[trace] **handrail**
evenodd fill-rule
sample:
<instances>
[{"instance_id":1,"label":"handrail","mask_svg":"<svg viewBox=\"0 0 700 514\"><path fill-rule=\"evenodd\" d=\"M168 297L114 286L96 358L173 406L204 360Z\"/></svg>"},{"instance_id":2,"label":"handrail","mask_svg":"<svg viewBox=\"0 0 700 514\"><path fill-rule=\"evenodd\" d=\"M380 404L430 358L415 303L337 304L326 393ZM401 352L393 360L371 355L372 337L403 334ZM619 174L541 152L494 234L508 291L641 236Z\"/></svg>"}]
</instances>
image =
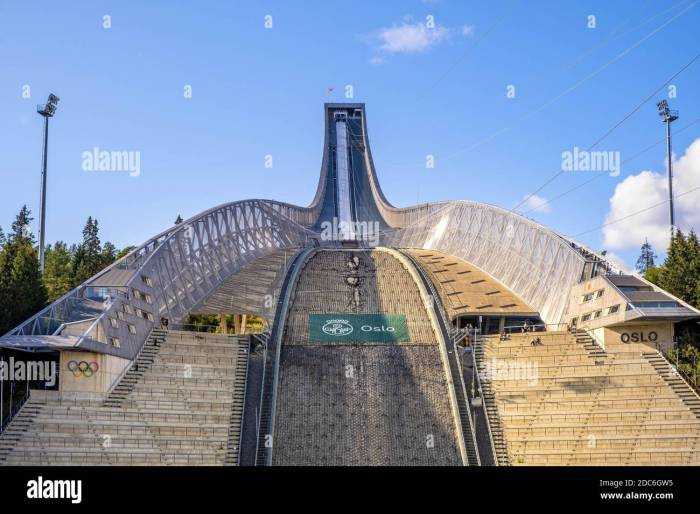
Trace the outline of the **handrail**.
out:
<instances>
[{"instance_id":1,"label":"handrail","mask_svg":"<svg viewBox=\"0 0 700 514\"><path fill-rule=\"evenodd\" d=\"M443 338L447 337L452 344L454 357L458 358L456 343L448 329L451 325L438 294L431 280L427 276L424 270L414 257L407 252L403 251L398 252L408 259L413 265L425 286L432 297L431 303L434 311L438 313L440 320L442 324ZM476 437L476 429L474 421L472 417L469 402L469 397L467 393L462 370L459 368L458 373L462 389L462 393L466 404L466 413L469 424L469 429L476 455L478 465L481 466L481 459L479 453L479 449ZM452 367L448 356L448 366ZM455 383L454 387L458 387Z\"/></svg>"},{"instance_id":2,"label":"handrail","mask_svg":"<svg viewBox=\"0 0 700 514\"><path fill-rule=\"evenodd\" d=\"M465 400L467 415L470 425L471 436L475 451L477 461L477 465L481 466L481 456L480 458L478 443L476 437L476 429L474 420L471 415L469 395L467 393L466 386L464 380L463 371L460 364L459 376L462 393ZM458 349L455 340L452 340L453 350L453 354L455 357L461 364L461 357L458 357Z\"/></svg>"},{"instance_id":3,"label":"handrail","mask_svg":"<svg viewBox=\"0 0 700 514\"><path fill-rule=\"evenodd\" d=\"M527 332L545 332L549 329L546 327L558 327L552 331L563 331L567 329L567 323L538 323L536 324L528 324L527 328L528 328ZM517 330L523 330L524 325L511 325L503 327L503 333L512 333ZM539 328L543 328L543 330L534 330Z\"/></svg>"},{"instance_id":4,"label":"handrail","mask_svg":"<svg viewBox=\"0 0 700 514\"><path fill-rule=\"evenodd\" d=\"M276 320L274 330L274 337L273 341L275 354L274 356L272 386L270 405L269 422L270 435L274 435L274 430L276 415L276 406L279 375L279 365L281 354L282 339L289 301L297 280L299 271L310 255L316 252L316 248L312 247L305 250L296 255L290 265L285 280L286 284L283 283L283 295L278 304L279 310L279 319ZM268 451L265 456L265 466L271 465L272 451Z\"/></svg>"},{"instance_id":5,"label":"handrail","mask_svg":"<svg viewBox=\"0 0 700 514\"><path fill-rule=\"evenodd\" d=\"M141 355L143 351L146 346L146 344L153 334L153 330L156 328L152 328L145 340L143 346L142 344L133 360L125 367L115 379L110 386L108 390L105 394L105 400L108 399L112 392L125 376L132 368Z\"/></svg>"},{"instance_id":6,"label":"handrail","mask_svg":"<svg viewBox=\"0 0 700 514\"><path fill-rule=\"evenodd\" d=\"M474 341L472 352L472 356L474 375L476 377L477 389L482 400L482 404L484 411L484 417L486 421L486 424L494 460L494 464L498 466L500 464L493 437L493 432L483 396L483 390L480 377L480 372L476 358L476 347L477 343L481 343L481 335L477 340L476 329L474 329L471 337L470 335L470 340Z\"/></svg>"},{"instance_id":7,"label":"handrail","mask_svg":"<svg viewBox=\"0 0 700 514\"><path fill-rule=\"evenodd\" d=\"M265 390L265 382L267 363L268 344L269 338L264 339L264 347L263 352L261 385L259 405L260 409L256 409L256 446L254 455L257 463L257 457L259 449L260 437L261 419L263 412L263 406Z\"/></svg>"},{"instance_id":8,"label":"handrail","mask_svg":"<svg viewBox=\"0 0 700 514\"><path fill-rule=\"evenodd\" d=\"M691 388L696 395L700 396L700 388L695 380L688 376L688 373L676 365L674 365L673 360L670 355L662 350L660 346L657 341L656 346L656 350L678 374L683 381Z\"/></svg>"},{"instance_id":9,"label":"handrail","mask_svg":"<svg viewBox=\"0 0 700 514\"><path fill-rule=\"evenodd\" d=\"M247 395L249 371L250 365L250 340L253 336L250 336L248 346L245 353L245 374L243 383L242 401L240 419L240 429L238 435L238 448L236 454L236 465L240 466L243 441L243 421L245 418L246 395ZM236 395L235 387L232 387L232 406L229 426L229 430L235 415L233 403L233 399ZM227 439L227 453L228 451L228 446L231 441L230 433ZM241 357L240 350L237 355L236 365L238 365L238 361Z\"/></svg>"},{"instance_id":10,"label":"handrail","mask_svg":"<svg viewBox=\"0 0 700 514\"><path fill-rule=\"evenodd\" d=\"M8 415L3 418L5 419L0 419L0 435L8 428L14 418L19 412L26 403L30 397L30 389L27 383L25 394L19 398L17 404L12 407Z\"/></svg>"}]
</instances>

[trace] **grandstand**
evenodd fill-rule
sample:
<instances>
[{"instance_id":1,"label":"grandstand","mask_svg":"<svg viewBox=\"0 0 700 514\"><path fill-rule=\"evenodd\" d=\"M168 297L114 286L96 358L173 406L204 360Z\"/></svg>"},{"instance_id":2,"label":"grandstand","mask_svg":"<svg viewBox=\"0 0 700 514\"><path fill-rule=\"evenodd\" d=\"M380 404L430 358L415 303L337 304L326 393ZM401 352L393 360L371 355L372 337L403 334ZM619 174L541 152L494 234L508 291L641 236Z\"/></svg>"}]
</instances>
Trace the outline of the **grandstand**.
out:
<instances>
[{"instance_id":1,"label":"grandstand","mask_svg":"<svg viewBox=\"0 0 700 514\"><path fill-rule=\"evenodd\" d=\"M589 339L564 332L549 332L540 336L541 344L532 346L533 334L515 334L502 342L498 336L482 336L476 347L477 360L489 393L485 396L490 413L500 420L509 463L517 465L700 465L700 398L665 361L658 370L653 364L664 358L642 344L607 344L605 351L587 349L584 345Z\"/></svg>"},{"instance_id":2,"label":"grandstand","mask_svg":"<svg viewBox=\"0 0 700 514\"><path fill-rule=\"evenodd\" d=\"M104 401L78 395L63 395L35 392L0 438L0 463L7 465L220 465L237 463L246 375L248 345L245 339L219 335L157 330L152 333L138 357Z\"/></svg>"},{"instance_id":3,"label":"grandstand","mask_svg":"<svg viewBox=\"0 0 700 514\"><path fill-rule=\"evenodd\" d=\"M473 201L443 201L397 209L382 192L372 158L364 104L332 103L325 105L323 158L316 194L307 208L272 200L243 200L216 206L162 232L1 337L0 347L28 360L50 359L58 364L57 386L29 381L30 396L16 399L0 438L0 464L9 465L489 465L700 465L700 397L669 361L677 322L700 320L700 312L640 277L627 275L589 248L511 211ZM183 322L190 313L257 315L265 319L265 334L229 336L223 323L218 334L187 332Z\"/></svg>"}]
</instances>

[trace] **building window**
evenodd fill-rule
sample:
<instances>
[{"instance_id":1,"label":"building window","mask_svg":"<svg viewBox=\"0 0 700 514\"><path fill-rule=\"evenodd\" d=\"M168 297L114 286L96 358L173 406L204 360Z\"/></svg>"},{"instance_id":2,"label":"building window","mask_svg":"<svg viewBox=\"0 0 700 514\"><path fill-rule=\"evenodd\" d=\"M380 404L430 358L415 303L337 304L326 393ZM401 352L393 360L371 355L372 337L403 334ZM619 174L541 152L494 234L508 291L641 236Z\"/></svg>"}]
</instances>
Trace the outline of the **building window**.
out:
<instances>
[{"instance_id":1,"label":"building window","mask_svg":"<svg viewBox=\"0 0 700 514\"><path fill-rule=\"evenodd\" d=\"M589 314L584 314L581 318L582 322L585 322L590 320L591 318L591 313L587 313Z\"/></svg>"},{"instance_id":2,"label":"building window","mask_svg":"<svg viewBox=\"0 0 700 514\"><path fill-rule=\"evenodd\" d=\"M659 302L638 302L634 305L639 308L674 308L679 305L675 302L666 302L663 301Z\"/></svg>"},{"instance_id":3,"label":"building window","mask_svg":"<svg viewBox=\"0 0 700 514\"><path fill-rule=\"evenodd\" d=\"M117 311L117 317L119 320L123 320L125 319L124 314L125 313L121 311Z\"/></svg>"},{"instance_id":4,"label":"building window","mask_svg":"<svg viewBox=\"0 0 700 514\"><path fill-rule=\"evenodd\" d=\"M152 314L148 312L145 313L148 320L152 322L154 321L154 318Z\"/></svg>"},{"instance_id":5,"label":"building window","mask_svg":"<svg viewBox=\"0 0 700 514\"><path fill-rule=\"evenodd\" d=\"M136 328L135 326L131 324L127 324L129 333L134 334L136 334Z\"/></svg>"},{"instance_id":6,"label":"building window","mask_svg":"<svg viewBox=\"0 0 700 514\"><path fill-rule=\"evenodd\" d=\"M151 295L147 294L145 294L145 300L148 304L152 304L152 299Z\"/></svg>"},{"instance_id":7,"label":"building window","mask_svg":"<svg viewBox=\"0 0 700 514\"><path fill-rule=\"evenodd\" d=\"M619 310L620 305L615 305L608 308L608 315L611 314L617 313Z\"/></svg>"},{"instance_id":8,"label":"building window","mask_svg":"<svg viewBox=\"0 0 700 514\"><path fill-rule=\"evenodd\" d=\"M142 297L142 293L139 290L135 289L132 289L132 292L135 299L139 299L139 301Z\"/></svg>"},{"instance_id":9,"label":"building window","mask_svg":"<svg viewBox=\"0 0 700 514\"><path fill-rule=\"evenodd\" d=\"M589 294L584 295L583 300L584 303L592 300L593 298L593 293L589 293Z\"/></svg>"},{"instance_id":10,"label":"building window","mask_svg":"<svg viewBox=\"0 0 700 514\"><path fill-rule=\"evenodd\" d=\"M152 287L153 285L151 278L144 275L141 276L143 282L144 282L147 286Z\"/></svg>"},{"instance_id":11,"label":"building window","mask_svg":"<svg viewBox=\"0 0 700 514\"><path fill-rule=\"evenodd\" d=\"M594 318L598 318L602 315L602 311L600 310L599 310L594 313Z\"/></svg>"},{"instance_id":12,"label":"building window","mask_svg":"<svg viewBox=\"0 0 700 514\"><path fill-rule=\"evenodd\" d=\"M144 316L143 311L141 309L137 308L135 310L137 318L143 318Z\"/></svg>"},{"instance_id":13,"label":"building window","mask_svg":"<svg viewBox=\"0 0 700 514\"><path fill-rule=\"evenodd\" d=\"M120 342L118 338L114 337L110 337L109 340L111 345L116 348L120 348Z\"/></svg>"},{"instance_id":14,"label":"building window","mask_svg":"<svg viewBox=\"0 0 700 514\"><path fill-rule=\"evenodd\" d=\"M132 307L128 304L123 304L123 308L124 312L128 314L133 315L133 311Z\"/></svg>"},{"instance_id":15,"label":"building window","mask_svg":"<svg viewBox=\"0 0 700 514\"><path fill-rule=\"evenodd\" d=\"M118 323L116 319L111 317L108 317L109 321L112 328L118 328Z\"/></svg>"},{"instance_id":16,"label":"building window","mask_svg":"<svg viewBox=\"0 0 700 514\"><path fill-rule=\"evenodd\" d=\"M603 289L596 291L594 298L599 298L604 295L604 291Z\"/></svg>"}]
</instances>

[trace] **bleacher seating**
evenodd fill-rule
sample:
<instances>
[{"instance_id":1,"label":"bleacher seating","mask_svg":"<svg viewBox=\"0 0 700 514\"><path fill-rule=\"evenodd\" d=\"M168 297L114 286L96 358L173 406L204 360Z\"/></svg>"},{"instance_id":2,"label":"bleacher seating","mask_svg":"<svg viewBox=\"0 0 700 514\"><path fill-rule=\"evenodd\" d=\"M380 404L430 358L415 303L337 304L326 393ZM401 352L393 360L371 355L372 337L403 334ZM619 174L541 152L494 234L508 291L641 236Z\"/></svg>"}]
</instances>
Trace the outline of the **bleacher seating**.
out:
<instances>
[{"instance_id":1,"label":"bleacher seating","mask_svg":"<svg viewBox=\"0 0 700 514\"><path fill-rule=\"evenodd\" d=\"M513 334L509 340L501 341L499 336L481 337L475 349L484 387L487 406L491 405L490 416L498 416L510 463L514 465L677 465L700 464L700 421L689 405L669 384L646 357L651 348L638 344L620 344L607 345L604 352L593 352L583 346L574 335L564 332L536 333L542 344L533 345L534 334ZM683 391L697 397L686 384Z\"/></svg>"},{"instance_id":2,"label":"bleacher seating","mask_svg":"<svg viewBox=\"0 0 700 514\"><path fill-rule=\"evenodd\" d=\"M153 334L136 365L130 369L107 401L85 400L35 396L28 401L0 438L0 465L221 465L232 462L227 456L227 442L240 436L240 423L248 350L247 339L221 335L171 331L163 334L164 343L154 344Z\"/></svg>"}]
</instances>

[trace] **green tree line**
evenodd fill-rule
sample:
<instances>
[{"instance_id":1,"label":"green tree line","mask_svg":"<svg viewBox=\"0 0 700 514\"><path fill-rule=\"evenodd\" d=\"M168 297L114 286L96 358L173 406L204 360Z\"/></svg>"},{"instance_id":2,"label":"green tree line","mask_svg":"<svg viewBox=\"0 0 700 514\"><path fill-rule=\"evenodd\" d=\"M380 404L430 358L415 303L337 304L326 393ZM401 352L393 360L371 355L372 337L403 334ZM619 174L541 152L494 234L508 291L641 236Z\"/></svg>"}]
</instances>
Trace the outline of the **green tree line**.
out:
<instances>
[{"instance_id":1,"label":"green tree line","mask_svg":"<svg viewBox=\"0 0 700 514\"><path fill-rule=\"evenodd\" d=\"M45 248L45 268L43 277L40 271L38 246L30 228L32 220L31 211L24 205L12 223L10 232L6 235L0 226L0 335L5 333L36 313L49 303L65 294L116 260L130 252L135 247L127 247L120 251L110 242L101 243L99 236L99 226L97 220L89 216L82 231L82 242L69 245L61 240Z\"/></svg>"},{"instance_id":2,"label":"green tree line","mask_svg":"<svg viewBox=\"0 0 700 514\"><path fill-rule=\"evenodd\" d=\"M678 230L672 235L664 262L659 265L655 264L655 256L651 246L646 240L641 249L641 253L637 263L637 269L643 274L646 279L694 307L700 308L700 242L696 233L692 229L687 235ZM680 323L676 327L676 337L678 344L671 354L671 359L678 363L678 367L697 380L700 376L700 328L696 320Z\"/></svg>"}]
</instances>

